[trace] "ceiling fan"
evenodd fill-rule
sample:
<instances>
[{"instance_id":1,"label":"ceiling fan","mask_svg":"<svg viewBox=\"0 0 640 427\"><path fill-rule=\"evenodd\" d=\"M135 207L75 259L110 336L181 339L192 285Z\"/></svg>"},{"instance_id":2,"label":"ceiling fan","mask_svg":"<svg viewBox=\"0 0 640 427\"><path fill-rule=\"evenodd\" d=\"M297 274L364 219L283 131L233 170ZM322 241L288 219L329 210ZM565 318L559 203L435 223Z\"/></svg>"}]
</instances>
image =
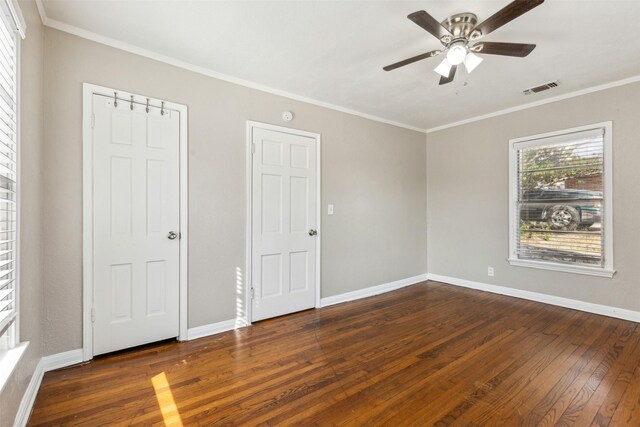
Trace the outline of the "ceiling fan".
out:
<instances>
[{"instance_id":1,"label":"ceiling fan","mask_svg":"<svg viewBox=\"0 0 640 427\"><path fill-rule=\"evenodd\" d=\"M443 45L444 49L427 52L384 67L386 72L418 61L436 56L446 52L446 57L434 70L441 75L440 85L453 81L458 66L463 63L470 74L483 60L478 54L487 54L517 57L525 57L533 51L536 45L532 44L493 42L483 42L473 43L520 16L543 3L545 0L515 0L477 26L477 16L472 13L461 13L450 16L440 23L424 10L418 11L408 15L409 19L440 40Z\"/></svg>"}]
</instances>

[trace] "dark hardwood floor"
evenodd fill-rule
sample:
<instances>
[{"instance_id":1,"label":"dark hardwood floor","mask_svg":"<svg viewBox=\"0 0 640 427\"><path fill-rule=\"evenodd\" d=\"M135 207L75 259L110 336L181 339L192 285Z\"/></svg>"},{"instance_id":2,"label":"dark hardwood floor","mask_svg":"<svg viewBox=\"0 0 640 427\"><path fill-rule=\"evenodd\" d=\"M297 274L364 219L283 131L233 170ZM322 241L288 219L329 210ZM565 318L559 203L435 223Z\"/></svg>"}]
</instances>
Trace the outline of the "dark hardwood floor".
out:
<instances>
[{"instance_id":1,"label":"dark hardwood floor","mask_svg":"<svg viewBox=\"0 0 640 427\"><path fill-rule=\"evenodd\" d=\"M470 425L541 426L640 425L640 331L635 323L452 286L433 281L371 298L261 322L250 327L184 343L165 343L96 359L89 364L46 373L29 425L196 425L351 425Z\"/></svg>"}]
</instances>

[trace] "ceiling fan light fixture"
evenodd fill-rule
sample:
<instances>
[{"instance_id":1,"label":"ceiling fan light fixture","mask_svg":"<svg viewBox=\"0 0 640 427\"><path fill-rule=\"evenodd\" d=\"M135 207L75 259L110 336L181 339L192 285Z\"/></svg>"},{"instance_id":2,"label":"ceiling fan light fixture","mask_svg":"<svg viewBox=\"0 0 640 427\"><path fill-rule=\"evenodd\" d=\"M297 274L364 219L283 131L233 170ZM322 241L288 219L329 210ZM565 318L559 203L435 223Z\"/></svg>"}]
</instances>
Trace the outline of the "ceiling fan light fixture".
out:
<instances>
[{"instance_id":1,"label":"ceiling fan light fixture","mask_svg":"<svg viewBox=\"0 0 640 427\"><path fill-rule=\"evenodd\" d=\"M480 57L471 52L468 52L464 61L464 63L468 73L471 73L483 60L484 59Z\"/></svg>"},{"instance_id":2,"label":"ceiling fan light fixture","mask_svg":"<svg viewBox=\"0 0 640 427\"><path fill-rule=\"evenodd\" d=\"M450 64L446 58L433 70L442 76L446 78L448 78L451 72L452 64Z\"/></svg>"},{"instance_id":3,"label":"ceiling fan light fixture","mask_svg":"<svg viewBox=\"0 0 640 427\"><path fill-rule=\"evenodd\" d=\"M467 55L468 51L466 46L464 42L460 41L452 44L449 48L446 57L448 62L452 65L458 65L462 63Z\"/></svg>"}]
</instances>

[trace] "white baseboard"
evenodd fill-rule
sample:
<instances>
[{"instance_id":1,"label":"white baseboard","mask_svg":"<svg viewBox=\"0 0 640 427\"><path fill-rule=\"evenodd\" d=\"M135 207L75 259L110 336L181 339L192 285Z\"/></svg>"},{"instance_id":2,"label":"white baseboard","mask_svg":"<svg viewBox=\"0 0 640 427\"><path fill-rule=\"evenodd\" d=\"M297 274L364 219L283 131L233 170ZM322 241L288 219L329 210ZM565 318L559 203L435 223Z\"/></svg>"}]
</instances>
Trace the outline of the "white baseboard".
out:
<instances>
[{"instance_id":1,"label":"white baseboard","mask_svg":"<svg viewBox=\"0 0 640 427\"><path fill-rule=\"evenodd\" d=\"M36 367L22 399L15 418L14 427L22 427L26 426L29 418L43 378L44 372L45 374L43 359L40 360Z\"/></svg>"},{"instance_id":2,"label":"white baseboard","mask_svg":"<svg viewBox=\"0 0 640 427\"><path fill-rule=\"evenodd\" d=\"M445 276L433 274L428 274L428 280L436 281L462 287L504 295L553 305L577 310L631 321L640 322L640 312L621 308L603 305L551 295L483 283Z\"/></svg>"},{"instance_id":3,"label":"white baseboard","mask_svg":"<svg viewBox=\"0 0 640 427\"><path fill-rule=\"evenodd\" d=\"M428 276L426 273L416 276L384 284L342 294L320 299L320 307L324 307L344 302L351 301L388 292L426 281ZM192 328L188 328L187 339L190 340L205 337L243 327L248 326L247 320L243 318L238 318Z\"/></svg>"},{"instance_id":4,"label":"white baseboard","mask_svg":"<svg viewBox=\"0 0 640 427\"><path fill-rule=\"evenodd\" d=\"M422 274L420 275L400 280L384 284L370 287L346 293L324 298L321 298L320 307L326 307L332 305L364 298L388 292L419 283L428 280L428 274Z\"/></svg>"},{"instance_id":5,"label":"white baseboard","mask_svg":"<svg viewBox=\"0 0 640 427\"><path fill-rule=\"evenodd\" d=\"M224 332L243 327L248 326L247 319L239 318L237 319L231 319L211 324L209 324L188 329L187 334L187 340L191 340L205 337Z\"/></svg>"},{"instance_id":6,"label":"white baseboard","mask_svg":"<svg viewBox=\"0 0 640 427\"><path fill-rule=\"evenodd\" d=\"M38 393L44 374L49 371L77 364L83 362L83 352L81 348L74 350L42 357L36 367L22 399L15 418L14 427L22 427L26 426Z\"/></svg>"},{"instance_id":7,"label":"white baseboard","mask_svg":"<svg viewBox=\"0 0 640 427\"><path fill-rule=\"evenodd\" d=\"M77 349L69 351L55 354L43 357L42 360L44 372L46 372L65 367L81 363L83 362L83 349Z\"/></svg>"}]
</instances>

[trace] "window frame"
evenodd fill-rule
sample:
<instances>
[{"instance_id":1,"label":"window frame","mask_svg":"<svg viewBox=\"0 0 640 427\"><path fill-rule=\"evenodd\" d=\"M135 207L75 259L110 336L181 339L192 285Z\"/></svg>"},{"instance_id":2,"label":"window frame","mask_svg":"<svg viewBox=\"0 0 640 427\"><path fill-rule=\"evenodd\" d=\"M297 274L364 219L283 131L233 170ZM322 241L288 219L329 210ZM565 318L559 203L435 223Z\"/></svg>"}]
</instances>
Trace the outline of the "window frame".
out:
<instances>
[{"instance_id":1,"label":"window frame","mask_svg":"<svg viewBox=\"0 0 640 427\"><path fill-rule=\"evenodd\" d=\"M20 253L21 235L20 231L21 197L21 169L20 165L21 159L21 91L20 87L21 81L21 41L24 33L21 29L21 13L17 15L19 10L12 0L4 0L0 6L0 12L6 17L0 17L7 26L7 30L13 38L15 46L15 122L16 125L15 136L15 236L13 266L14 272L13 289L14 297L12 314L3 322L5 326L0 331L0 338L9 333L11 341L6 349L0 348L0 357L20 344L20 279Z\"/></svg>"},{"instance_id":2,"label":"window frame","mask_svg":"<svg viewBox=\"0 0 640 427\"><path fill-rule=\"evenodd\" d=\"M15 58L16 88L15 92L16 116L15 142L16 146L16 189L15 193L16 215L16 229L14 265L14 301L13 318L2 332L7 332L12 329L12 342L8 349L0 349L0 392L3 391L28 346L30 342L21 340L21 324L20 307L21 300L20 285L21 223L20 219L21 209L21 91L21 57L22 41L26 36L26 24L19 6L16 0L0 0L0 12L6 15L10 19L9 28L15 43Z\"/></svg>"},{"instance_id":3,"label":"window frame","mask_svg":"<svg viewBox=\"0 0 640 427\"><path fill-rule=\"evenodd\" d=\"M598 123L512 139L509 140L509 255L507 259L510 265L563 272L589 275L608 278L612 278L615 273L614 264L613 231L613 161L612 157L613 131L613 121L607 121ZM540 141L540 145L544 145L544 140L553 137L597 129L604 129L603 144L603 215L602 230L604 242L603 251L604 265L600 267L576 264L560 263L550 261L519 259L517 253L517 245L519 229L519 213L517 209L518 179L518 171L517 156L518 148L522 143Z\"/></svg>"}]
</instances>

